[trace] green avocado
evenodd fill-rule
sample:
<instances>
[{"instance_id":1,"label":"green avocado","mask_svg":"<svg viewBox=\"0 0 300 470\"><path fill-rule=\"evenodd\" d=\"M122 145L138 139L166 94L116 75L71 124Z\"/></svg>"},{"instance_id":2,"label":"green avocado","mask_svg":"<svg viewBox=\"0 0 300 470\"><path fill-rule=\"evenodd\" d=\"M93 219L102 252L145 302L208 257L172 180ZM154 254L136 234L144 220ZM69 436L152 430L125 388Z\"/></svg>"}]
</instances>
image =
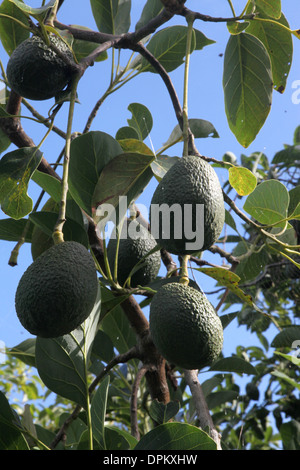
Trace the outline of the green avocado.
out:
<instances>
[{"instance_id":1,"label":"green avocado","mask_svg":"<svg viewBox=\"0 0 300 470\"><path fill-rule=\"evenodd\" d=\"M12 54L7 65L7 75L8 81L12 89L22 97L34 100L46 100L55 96L64 89L71 79L71 71L70 66L49 47L44 42L39 36L33 36L19 44ZM50 41L56 48L67 56L69 60L73 60L73 54L65 43L56 36L49 36Z\"/></svg>"},{"instance_id":2,"label":"green avocado","mask_svg":"<svg viewBox=\"0 0 300 470\"><path fill-rule=\"evenodd\" d=\"M62 336L69 333L83 323L90 313L95 303L98 290L98 280L93 258L86 248L78 242L68 241L53 246L43 253L29 266L20 279L15 296L15 306L18 318L25 329L34 335L46 338Z\"/></svg>"},{"instance_id":3,"label":"green avocado","mask_svg":"<svg viewBox=\"0 0 300 470\"><path fill-rule=\"evenodd\" d=\"M205 295L205 294L189 286L184 285L180 283L168 283L159 289L153 298L150 307L150 331L153 342L163 357L171 363L186 369L200 369L213 363L219 356L222 350L223 342L223 330L221 321L214 308Z\"/></svg>"},{"instance_id":4,"label":"green avocado","mask_svg":"<svg viewBox=\"0 0 300 470\"><path fill-rule=\"evenodd\" d=\"M161 247L165 248L168 252L179 255L190 254L208 249L216 242L220 235L225 221L225 213L222 189L217 175L212 166L200 157L192 156L184 156L177 161L167 172L158 185L152 197L150 209L150 218L151 232Z\"/></svg>"},{"instance_id":5,"label":"green avocado","mask_svg":"<svg viewBox=\"0 0 300 470\"><path fill-rule=\"evenodd\" d=\"M147 229L135 219L126 219L123 225L119 242L117 270L117 278L120 285L124 285L131 272L140 261L140 266L131 276L130 287L144 286L148 284L156 278L160 268L161 260L160 251L156 251L148 256L145 256L158 245ZM107 250L108 260L112 274L114 273L115 258L118 241L114 230L113 235L109 241Z\"/></svg>"}]
</instances>

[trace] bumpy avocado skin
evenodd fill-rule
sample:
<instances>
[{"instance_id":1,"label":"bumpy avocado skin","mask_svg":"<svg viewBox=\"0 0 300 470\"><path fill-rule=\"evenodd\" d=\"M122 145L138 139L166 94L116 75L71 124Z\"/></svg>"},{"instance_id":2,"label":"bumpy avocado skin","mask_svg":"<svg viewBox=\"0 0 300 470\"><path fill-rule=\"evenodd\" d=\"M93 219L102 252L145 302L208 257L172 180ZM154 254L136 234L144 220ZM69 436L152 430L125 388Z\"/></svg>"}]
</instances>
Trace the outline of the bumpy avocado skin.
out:
<instances>
[{"instance_id":1,"label":"bumpy avocado skin","mask_svg":"<svg viewBox=\"0 0 300 470\"><path fill-rule=\"evenodd\" d=\"M150 310L150 330L152 339L159 352L171 363L186 369L200 369L213 363L221 353L223 344L223 328L219 317L211 304L203 293L191 287L178 283L169 283L160 288L154 296L151 303Z\"/></svg>"},{"instance_id":2,"label":"bumpy avocado skin","mask_svg":"<svg viewBox=\"0 0 300 470\"><path fill-rule=\"evenodd\" d=\"M170 168L158 185L154 193L151 201L150 216L151 230L157 241L161 246L171 253L179 255L191 254L197 251L204 251L213 245L220 236L225 220L225 216L224 201L221 186L217 175L211 165L199 157L193 156L186 156L181 158ZM201 248L197 249L188 249L187 244L196 240L185 236L184 216L181 225L182 238L176 238L176 232L174 228L174 214L170 210L170 236L166 239L166 234L163 230L163 224L164 220L160 212L159 219L152 220L152 206L155 204L159 205L165 204L170 208L179 203L183 216L185 209L185 205L191 205L192 209L192 221L191 228L194 233L199 226L203 231L203 244ZM196 204L203 204L204 208L204 214L203 223L196 222ZM159 230L157 236L153 231L154 223L159 225Z\"/></svg>"},{"instance_id":3,"label":"bumpy avocado skin","mask_svg":"<svg viewBox=\"0 0 300 470\"><path fill-rule=\"evenodd\" d=\"M61 336L70 332L79 326L89 315L94 305L98 290L97 274L92 256L84 246L77 242L67 241L50 248L38 257L26 270L20 280L16 291L15 304L17 315L21 323L31 334L46 338Z\"/></svg>"},{"instance_id":4,"label":"bumpy avocado skin","mask_svg":"<svg viewBox=\"0 0 300 470\"><path fill-rule=\"evenodd\" d=\"M146 228L135 220L126 219L122 229L122 237L119 242L117 279L120 285L123 286L131 271L142 258L150 251L156 247L157 243ZM157 251L146 257L141 266L131 277L131 287L144 286L148 284L156 278L160 268L161 260L160 251ZM107 252L109 265L113 274L115 257L117 245L117 238L111 238L109 242Z\"/></svg>"},{"instance_id":5,"label":"bumpy avocado skin","mask_svg":"<svg viewBox=\"0 0 300 470\"><path fill-rule=\"evenodd\" d=\"M66 86L71 78L71 72L70 68L52 49L47 46L41 38L34 36L20 43L13 52L7 64L7 75L8 81L12 89L22 97L34 100L46 100L52 98ZM73 56L66 44L62 40L55 36L50 36L50 40L60 51L64 53L72 60Z\"/></svg>"}]
</instances>

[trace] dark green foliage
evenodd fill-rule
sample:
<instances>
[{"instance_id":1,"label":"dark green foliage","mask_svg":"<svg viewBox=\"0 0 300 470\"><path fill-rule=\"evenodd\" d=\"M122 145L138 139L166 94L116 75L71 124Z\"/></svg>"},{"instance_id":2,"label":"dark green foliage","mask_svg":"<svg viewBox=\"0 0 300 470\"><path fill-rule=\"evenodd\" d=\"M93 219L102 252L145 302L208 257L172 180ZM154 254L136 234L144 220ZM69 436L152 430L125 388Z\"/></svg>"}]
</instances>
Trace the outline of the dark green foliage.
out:
<instances>
[{"instance_id":1,"label":"dark green foliage","mask_svg":"<svg viewBox=\"0 0 300 470\"><path fill-rule=\"evenodd\" d=\"M33 36L20 44L13 52L7 66L7 75L10 86L17 93L23 97L34 100L46 100L52 98L66 86L71 78L71 71L69 66L49 47L45 44L41 38ZM64 42L55 36L50 36L50 40L55 47L68 56L70 61L73 56L68 47Z\"/></svg>"},{"instance_id":2,"label":"dark green foliage","mask_svg":"<svg viewBox=\"0 0 300 470\"><path fill-rule=\"evenodd\" d=\"M157 244L155 240L144 226L134 220L127 219L122 228L122 234L119 240L118 259L118 269L117 276L119 284L123 286L131 272L139 262L138 270L132 274L130 283L131 287L135 287L139 285L143 286L148 284L155 279L159 271L161 261L160 252L156 251L146 257L149 252L155 248ZM118 242L117 238L111 238L108 247L108 259L112 273L114 268L115 256Z\"/></svg>"},{"instance_id":3,"label":"dark green foliage","mask_svg":"<svg viewBox=\"0 0 300 470\"><path fill-rule=\"evenodd\" d=\"M178 283L170 283L163 286L154 296L150 308L150 329L152 338L154 343L163 356L171 363L187 369L200 369L210 364L216 360L221 352L223 344L223 330L221 322L215 310L204 294L188 286Z\"/></svg>"},{"instance_id":4,"label":"dark green foliage","mask_svg":"<svg viewBox=\"0 0 300 470\"><path fill-rule=\"evenodd\" d=\"M31 252L33 260L34 260L41 254L49 248L54 244L52 236L47 235L40 227L34 226L32 234L31 245ZM54 200L50 198L45 204L42 209L44 211L49 211L58 212L58 204Z\"/></svg>"},{"instance_id":5,"label":"dark green foliage","mask_svg":"<svg viewBox=\"0 0 300 470\"><path fill-rule=\"evenodd\" d=\"M70 332L76 328L88 317L95 302L98 288L97 276L93 259L85 247L76 242L64 242L50 248L36 259L27 269L20 280L16 293L15 301L17 314L21 323L31 334L43 337L54 337L61 336Z\"/></svg>"},{"instance_id":6,"label":"dark green foliage","mask_svg":"<svg viewBox=\"0 0 300 470\"><path fill-rule=\"evenodd\" d=\"M225 212L222 191L218 177L212 166L199 157L191 156L183 157L172 166L160 182L153 195L151 203L151 211L154 205L159 205L166 204L169 209L173 208L176 209L174 205L180 205L182 216L179 223L177 217L178 211L174 217L174 212L170 211L170 233L167 234L164 227L165 219L161 212L159 215L159 228L158 237L154 234L158 243L168 251L175 254L190 254L200 250L204 251L214 244L220 235L224 224ZM185 234L187 228L193 232L202 233L204 238L203 244L200 248L188 249L186 243L194 243L196 238L192 239ZM185 222L184 215L188 205L192 206L192 214L187 225ZM203 218L196 210L197 205L203 205L204 211ZM151 212L151 226L153 229L158 220L153 220L153 212ZM182 230L180 236L176 234L178 228Z\"/></svg>"}]
</instances>

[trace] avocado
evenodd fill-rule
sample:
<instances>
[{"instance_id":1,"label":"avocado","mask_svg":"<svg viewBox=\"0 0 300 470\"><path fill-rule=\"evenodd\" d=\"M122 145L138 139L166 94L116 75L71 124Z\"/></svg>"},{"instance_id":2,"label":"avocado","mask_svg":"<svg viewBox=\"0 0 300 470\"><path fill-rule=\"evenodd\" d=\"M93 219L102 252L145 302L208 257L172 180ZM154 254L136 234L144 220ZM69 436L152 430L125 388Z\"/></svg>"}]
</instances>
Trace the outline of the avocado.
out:
<instances>
[{"instance_id":1,"label":"avocado","mask_svg":"<svg viewBox=\"0 0 300 470\"><path fill-rule=\"evenodd\" d=\"M135 219L126 219L123 224L119 241L117 272L117 278L120 285L124 285L126 280L137 263L141 261L139 269L132 274L130 283L131 287L144 286L148 284L156 278L160 268L161 260L160 251L156 251L143 259L149 252L157 246L155 239L151 235L149 231L140 223ZM115 230L107 246L108 260L112 274L114 273L115 256L118 242Z\"/></svg>"},{"instance_id":2,"label":"avocado","mask_svg":"<svg viewBox=\"0 0 300 470\"><path fill-rule=\"evenodd\" d=\"M217 359L221 352L223 344L223 330L221 321L214 308L207 298L204 293L197 290L190 286L179 283L168 283L161 287L153 297L150 307L150 331L153 342L163 357L171 363L186 369L200 369L211 364Z\"/></svg>"},{"instance_id":3,"label":"avocado","mask_svg":"<svg viewBox=\"0 0 300 470\"><path fill-rule=\"evenodd\" d=\"M22 97L34 100L46 100L55 96L64 89L71 79L71 67L49 47L45 43L39 36L33 36L20 43L12 53L7 65L7 76L10 87ZM50 41L58 50L66 55L69 60L73 60L73 54L65 43L55 35L49 36Z\"/></svg>"},{"instance_id":4,"label":"avocado","mask_svg":"<svg viewBox=\"0 0 300 470\"><path fill-rule=\"evenodd\" d=\"M88 250L78 242L68 241L53 246L43 253L29 266L20 279L15 296L15 306L18 318L25 329L34 335L46 338L62 336L69 333L83 323L90 313L95 303L98 290L98 281L94 261Z\"/></svg>"},{"instance_id":5,"label":"avocado","mask_svg":"<svg viewBox=\"0 0 300 470\"><path fill-rule=\"evenodd\" d=\"M190 254L208 249L216 242L220 235L225 221L225 213L222 189L217 175L212 166L200 157L194 156L184 156L179 159L167 172L157 186L152 197L150 211L150 218L151 232L161 247L165 248L168 252L179 255Z\"/></svg>"}]
</instances>

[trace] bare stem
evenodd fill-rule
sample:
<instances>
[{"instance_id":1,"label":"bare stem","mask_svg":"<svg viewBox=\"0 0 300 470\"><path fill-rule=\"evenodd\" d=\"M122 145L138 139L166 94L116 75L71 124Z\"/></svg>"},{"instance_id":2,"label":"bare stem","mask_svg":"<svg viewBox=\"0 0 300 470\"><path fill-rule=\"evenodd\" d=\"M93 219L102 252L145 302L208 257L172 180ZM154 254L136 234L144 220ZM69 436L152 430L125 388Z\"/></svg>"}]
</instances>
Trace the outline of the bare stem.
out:
<instances>
[{"instance_id":1,"label":"bare stem","mask_svg":"<svg viewBox=\"0 0 300 470\"><path fill-rule=\"evenodd\" d=\"M65 148L65 152L63 166L63 173L61 187L61 199L59 213L57 221L54 228L52 236L55 244L62 243L64 240L63 231L63 227L66 220L66 209L68 189L69 159L70 161L70 149L72 133L72 127L74 111L76 99L76 92L78 83L81 77L82 76L78 73L74 78L72 85L69 109L66 138Z\"/></svg>"}]
</instances>

